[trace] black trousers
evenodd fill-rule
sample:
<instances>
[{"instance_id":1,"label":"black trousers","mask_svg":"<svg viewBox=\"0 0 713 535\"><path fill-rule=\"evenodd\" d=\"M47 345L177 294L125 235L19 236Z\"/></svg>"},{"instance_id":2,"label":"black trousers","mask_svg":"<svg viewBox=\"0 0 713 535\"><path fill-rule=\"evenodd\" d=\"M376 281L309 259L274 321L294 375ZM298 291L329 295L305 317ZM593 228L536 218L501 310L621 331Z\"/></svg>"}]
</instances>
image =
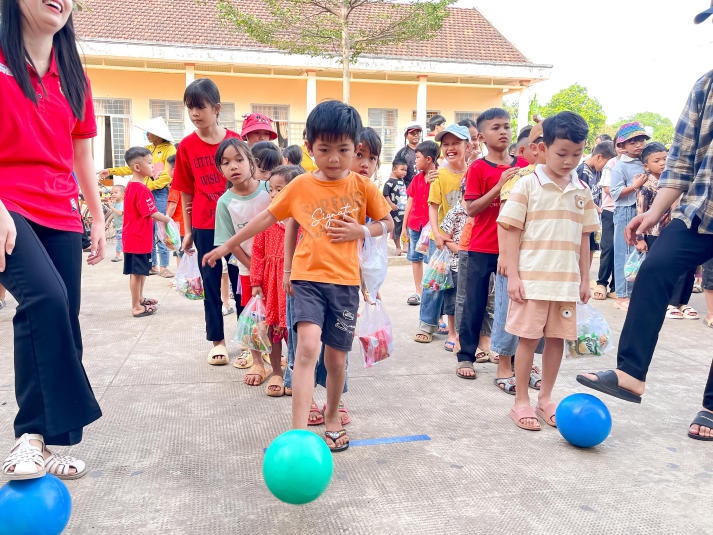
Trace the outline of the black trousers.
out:
<instances>
[{"instance_id":1,"label":"black trousers","mask_svg":"<svg viewBox=\"0 0 713 535\"><path fill-rule=\"evenodd\" d=\"M689 230L681 220L674 219L662 232L644 261L637 276L619 343L617 368L641 381L645 381L664 319L666 308L671 298L676 284L682 275L713 257L713 234L698 234L696 223ZM704 392L703 407L713 411L713 362Z\"/></svg>"},{"instance_id":2,"label":"black trousers","mask_svg":"<svg viewBox=\"0 0 713 535\"><path fill-rule=\"evenodd\" d=\"M486 310L489 293L490 275L496 271L498 255L494 254L482 253L469 251L468 256L465 297L458 333L461 348L457 355L457 360L473 362L478 345L482 325Z\"/></svg>"},{"instance_id":3,"label":"black trousers","mask_svg":"<svg viewBox=\"0 0 713 535\"><path fill-rule=\"evenodd\" d=\"M14 424L16 438L27 432L42 434L47 444L68 445L79 443L82 438L82 428L100 417L101 412L81 361L83 348L78 317L81 295L82 233L61 231L40 226L15 213L11 213L17 229L16 246L11 255L6 256L6 270L0 274L0 281L19 303L13 320L14 340L15 392L19 409Z\"/></svg>"},{"instance_id":4,"label":"black trousers","mask_svg":"<svg viewBox=\"0 0 713 535\"><path fill-rule=\"evenodd\" d=\"M601 217L602 225L600 245L600 261L597 279L597 284L608 287L608 291L615 291L614 268L614 248L613 244L614 230L613 211L606 210L602 210Z\"/></svg>"},{"instance_id":5,"label":"black trousers","mask_svg":"<svg viewBox=\"0 0 713 535\"><path fill-rule=\"evenodd\" d=\"M222 272L222 263L216 263L214 267L202 266L202 257L215 248L214 243L214 229L193 229L193 237L198 256L198 261L203 283L205 297L203 302L206 328L206 338L210 341L219 341L225 339L221 296L220 292ZM242 311L240 304L240 296L237 292L239 271L237 267L229 264L228 269L229 278L234 294L236 306L236 318ZM251 293L251 287L245 290ZM231 256L227 255L226 260Z\"/></svg>"},{"instance_id":6,"label":"black trousers","mask_svg":"<svg viewBox=\"0 0 713 535\"><path fill-rule=\"evenodd\" d=\"M680 307L682 305L686 305L689 303L694 283L696 269L691 270L682 275L675 284L669 304L676 307ZM645 236L645 241L650 252L650 250L657 241L658 236Z\"/></svg>"}]
</instances>

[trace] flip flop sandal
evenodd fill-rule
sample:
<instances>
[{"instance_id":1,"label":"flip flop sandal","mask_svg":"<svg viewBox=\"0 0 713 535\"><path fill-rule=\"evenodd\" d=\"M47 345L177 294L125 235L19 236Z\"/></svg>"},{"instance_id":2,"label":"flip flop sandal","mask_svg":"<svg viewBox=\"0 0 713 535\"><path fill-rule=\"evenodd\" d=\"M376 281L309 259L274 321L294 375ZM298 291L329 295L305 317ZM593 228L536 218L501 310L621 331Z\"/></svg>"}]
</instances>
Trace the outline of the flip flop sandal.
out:
<instances>
[{"instance_id":1,"label":"flip flop sandal","mask_svg":"<svg viewBox=\"0 0 713 535\"><path fill-rule=\"evenodd\" d=\"M329 438L333 442L334 446L327 444L331 452L335 453L344 451L349 448L349 441L339 446L336 445L336 441L341 438L347 435L346 430L342 429L338 431L325 431L325 437Z\"/></svg>"},{"instance_id":2,"label":"flip flop sandal","mask_svg":"<svg viewBox=\"0 0 713 535\"><path fill-rule=\"evenodd\" d=\"M308 418L307 426L316 426L324 424L324 417L323 413L319 408L314 400L311 404L309 414L312 415L317 414L318 418L310 419Z\"/></svg>"},{"instance_id":3,"label":"flip flop sandal","mask_svg":"<svg viewBox=\"0 0 713 535\"><path fill-rule=\"evenodd\" d=\"M596 285L593 290L592 295L593 299L598 300L604 300L607 298L607 294L606 287L603 285Z\"/></svg>"},{"instance_id":4,"label":"flip flop sandal","mask_svg":"<svg viewBox=\"0 0 713 535\"><path fill-rule=\"evenodd\" d=\"M680 310L674 306L670 305L668 305L666 311L665 317L668 319L683 319L684 316L681 310Z\"/></svg>"},{"instance_id":5,"label":"flip flop sandal","mask_svg":"<svg viewBox=\"0 0 713 535\"><path fill-rule=\"evenodd\" d=\"M44 439L42 435L25 433L15 441L13 449L3 463L3 473L9 480L22 480L33 479L43 477L46 473L46 462L43 455ZM43 446L37 446L30 444L30 440L36 440L41 442ZM12 472L9 468L13 468Z\"/></svg>"},{"instance_id":6,"label":"flip flop sandal","mask_svg":"<svg viewBox=\"0 0 713 535\"><path fill-rule=\"evenodd\" d=\"M592 372L597 377L596 381L582 375L576 375L576 381L583 385L598 391L626 401L637 403L641 403L641 396L619 386L618 383L618 377L613 369L608 371Z\"/></svg>"},{"instance_id":7,"label":"flip flop sandal","mask_svg":"<svg viewBox=\"0 0 713 535\"><path fill-rule=\"evenodd\" d=\"M45 462L46 471L62 480L73 480L78 479L86 475L87 471L85 462L79 459L69 456L58 455L53 453ZM71 474L71 468L74 468L76 472Z\"/></svg>"},{"instance_id":8,"label":"flip flop sandal","mask_svg":"<svg viewBox=\"0 0 713 535\"><path fill-rule=\"evenodd\" d=\"M453 341L446 341L444 344L444 349L449 352L453 352L455 347L455 342Z\"/></svg>"},{"instance_id":9,"label":"flip flop sandal","mask_svg":"<svg viewBox=\"0 0 713 535\"><path fill-rule=\"evenodd\" d=\"M448 327L446 323L439 323L437 333L441 335L445 335L449 334L449 332Z\"/></svg>"},{"instance_id":10,"label":"flip flop sandal","mask_svg":"<svg viewBox=\"0 0 713 535\"><path fill-rule=\"evenodd\" d=\"M713 429L713 413L703 410L698 412L696 416L690 425L697 425L702 426ZM689 437L696 440L707 441L713 441L713 436L705 437L707 436L701 436L697 434L694 434L689 431L688 434Z\"/></svg>"},{"instance_id":11,"label":"flip flop sandal","mask_svg":"<svg viewBox=\"0 0 713 535\"><path fill-rule=\"evenodd\" d=\"M414 341L420 343L428 343L432 342L433 338L433 335L424 331L419 331L414 337Z\"/></svg>"},{"instance_id":12,"label":"flip flop sandal","mask_svg":"<svg viewBox=\"0 0 713 535\"><path fill-rule=\"evenodd\" d=\"M494 383L498 388L508 394L512 395L516 395L516 385L515 376L505 378L495 378Z\"/></svg>"},{"instance_id":13,"label":"flip flop sandal","mask_svg":"<svg viewBox=\"0 0 713 535\"><path fill-rule=\"evenodd\" d=\"M284 384L283 377L278 375L272 375L268 381L265 390L267 396L272 397L282 397L284 394ZM275 390L274 387L279 387Z\"/></svg>"},{"instance_id":14,"label":"flip flop sandal","mask_svg":"<svg viewBox=\"0 0 713 535\"><path fill-rule=\"evenodd\" d=\"M543 419L546 424L552 427L557 427L555 419L555 414L557 405L554 401L550 401L545 407L541 407L538 405L535 410L536 415L542 419Z\"/></svg>"},{"instance_id":15,"label":"flip flop sandal","mask_svg":"<svg viewBox=\"0 0 713 535\"><path fill-rule=\"evenodd\" d=\"M153 315L156 311L157 309L152 305L142 305L144 309L144 311L138 314L132 314L133 318L138 318L145 317Z\"/></svg>"},{"instance_id":16,"label":"flip flop sandal","mask_svg":"<svg viewBox=\"0 0 713 535\"><path fill-rule=\"evenodd\" d=\"M529 379L529 387L536 390L540 390L542 379L541 370L537 366L533 366L530 372ZM537 384L540 383L540 385Z\"/></svg>"},{"instance_id":17,"label":"flip flop sandal","mask_svg":"<svg viewBox=\"0 0 713 535\"><path fill-rule=\"evenodd\" d=\"M458 372L459 370L468 368L475 372L474 367L472 362L468 361L459 361L457 367L456 374L459 378L469 380L474 380L477 378L477 374L475 373L472 375L464 375Z\"/></svg>"},{"instance_id":18,"label":"flip flop sandal","mask_svg":"<svg viewBox=\"0 0 713 535\"><path fill-rule=\"evenodd\" d=\"M533 419L537 420L537 416L531 406L524 406L517 408L513 407L510 411L510 416L516 426L522 429L530 431L540 431L541 427L538 420L537 425L527 425L522 421L528 419Z\"/></svg>"},{"instance_id":19,"label":"flip flop sandal","mask_svg":"<svg viewBox=\"0 0 713 535\"><path fill-rule=\"evenodd\" d=\"M421 301L420 295L416 294L412 294L407 300L407 304L412 306L416 306L420 305Z\"/></svg>"},{"instance_id":20,"label":"flip flop sandal","mask_svg":"<svg viewBox=\"0 0 713 535\"><path fill-rule=\"evenodd\" d=\"M490 353L479 348L477 348L475 356L475 362L478 363L482 363L489 362L490 360Z\"/></svg>"},{"instance_id":21,"label":"flip flop sandal","mask_svg":"<svg viewBox=\"0 0 713 535\"><path fill-rule=\"evenodd\" d=\"M699 319L699 314L694 308L689 305L682 305L679 309L684 319L690 319L695 320Z\"/></svg>"},{"instance_id":22,"label":"flip flop sandal","mask_svg":"<svg viewBox=\"0 0 713 535\"><path fill-rule=\"evenodd\" d=\"M259 386L268 378L269 372L263 367L258 366L254 364L247 372L244 377L244 381L248 386ZM245 380L249 375L252 375L260 377L260 381L256 383L249 384Z\"/></svg>"},{"instance_id":23,"label":"flip flop sandal","mask_svg":"<svg viewBox=\"0 0 713 535\"><path fill-rule=\"evenodd\" d=\"M207 361L210 365L219 366L228 364L228 351L225 345L221 344L212 348L207 357Z\"/></svg>"},{"instance_id":24,"label":"flip flop sandal","mask_svg":"<svg viewBox=\"0 0 713 535\"><path fill-rule=\"evenodd\" d=\"M252 367L254 363L252 353L248 350L243 350L233 364L235 368L242 369L247 369ZM238 360L242 359L245 361L244 364L240 364Z\"/></svg>"},{"instance_id":25,"label":"flip flop sandal","mask_svg":"<svg viewBox=\"0 0 713 535\"><path fill-rule=\"evenodd\" d=\"M154 306L158 305L158 301L156 299L152 298L143 298L140 304L146 306Z\"/></svg>"}]
</instances>

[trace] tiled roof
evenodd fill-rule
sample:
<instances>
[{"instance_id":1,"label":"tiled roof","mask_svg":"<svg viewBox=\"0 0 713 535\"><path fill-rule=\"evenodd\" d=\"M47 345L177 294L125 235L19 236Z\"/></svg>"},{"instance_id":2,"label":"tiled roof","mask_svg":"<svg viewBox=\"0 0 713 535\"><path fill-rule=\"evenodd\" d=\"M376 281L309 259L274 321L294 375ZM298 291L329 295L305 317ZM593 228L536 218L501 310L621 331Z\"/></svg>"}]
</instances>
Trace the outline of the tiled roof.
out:
<instances>
[{"instance_id":1,"label":"tiled roof","mask_svg":"<svg viewBox=\"0 0 713 535\"><path fill-rule=\"evenodd\" d=\"M79 38L84 39L154 44L166 44L223 48L268 48L235 29L227 27L217 19L216 0L197 1L193 0L88 0L89 11L84 11L74 14L75 27ZM383 47L379 56L470 62L525 64L530 63L524 55L486 20L476 9L450 8L450 12L437 36L431 40ZM244 9L248 9L257 15L265 12L260 0L237 0ZM369 9L379 9L378 4L372 4Z\"/></svg>"}]
</instances>

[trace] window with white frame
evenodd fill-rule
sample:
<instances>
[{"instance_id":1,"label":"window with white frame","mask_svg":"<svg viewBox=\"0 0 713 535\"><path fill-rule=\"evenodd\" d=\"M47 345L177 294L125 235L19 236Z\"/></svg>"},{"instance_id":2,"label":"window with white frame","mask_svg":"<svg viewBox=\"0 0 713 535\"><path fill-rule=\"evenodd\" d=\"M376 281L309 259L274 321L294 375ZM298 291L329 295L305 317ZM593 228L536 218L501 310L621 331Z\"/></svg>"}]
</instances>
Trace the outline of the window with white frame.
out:
<instances>
[{"instance_id":1,"label":"window with white frame","mask_svg":"<svg viewBox=\"0 0 713 535\"><path fill-rule=\"evenodd\" d=\"M221 107L219 115L219 121L220 125L230 130L235 131L239 133L237 126L235 107L234 103L221 102Z\"/></svg>"},{"instance_id":2,"label":"window with white frame","mask_svg":"<svg viewBox=\"0 0 713 535\"><path fill-rule=\"evenodd\" d=\"M464 119L470 119L476 122L478 115L482 112L478 111L454 111L454 122L457 123Z\"/></svg>"},{"instance_id":3,"label":"window with white frame","mask_svg":"<svg viewBox=\"0 0 713 535\"><path fill-rule=\"evenodd\" d=\"M283 148L291 144L299 144L302 142L301 129L297 137L291 127L289 120L289 105L277 104L251 104L251 113L259 113L268 117L273 120L273 126L278 135L276 141L279 147Z\"/></svg>"},{"instance_id":4,"label":"window with white frame","mask_svg":"<svg viewBox=\"0 0 713 535\"><path fill-rule=\"evenodd\" d=\"M94 159L103 168L124 166L124 155L130 144L131 99L94 98L93 102L97 126L97 136L94 141Z\"/></svg>"},{"instance_id":5,"label":"window with white frame","mask_svg":"<svg viewBox=\"0 0 713 535\"><path fill-rule=\"evenodd\" d=\"M182 101L168 100L149 100L151 118L158 117L162 117L166 122L175 142L179 142L183 137L185 127L184 114L184 105Z\"/></svg>"},{"instance_id":6,"label":"window with white frame","mask_svg":"<svg viewBox=\"0 0 713 535\"><path fill-rule=\"evenodd\" d=\"M432 118L434 116L440 114L440 110L427 110L426 115L426 122ZM412 112L412 116L411 120L416 122L417 118L417 110L413 110Z\"/></svg>"},{"instance_id":7,"label":"window with white frame","mask_svg":"<svg viewBox=\"0 0 713 535\"><path fill-rule=\"evenodd\" d=\"M368 125L375 130L382 140L381 162L391 162L398 148L397 144L401 142L397 129L398 113L397 109L368 108Z\"/></svg>"}]
</instances>

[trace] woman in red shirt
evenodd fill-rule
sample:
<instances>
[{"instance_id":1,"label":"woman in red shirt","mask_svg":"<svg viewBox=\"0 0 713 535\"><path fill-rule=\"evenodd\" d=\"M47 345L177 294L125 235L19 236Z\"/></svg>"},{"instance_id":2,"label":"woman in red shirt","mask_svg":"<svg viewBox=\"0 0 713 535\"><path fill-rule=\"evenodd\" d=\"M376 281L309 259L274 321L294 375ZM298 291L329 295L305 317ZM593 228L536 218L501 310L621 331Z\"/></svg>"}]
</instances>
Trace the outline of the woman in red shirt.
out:
<instances>
[{"instance_id":1,"label":"woman in red shirt","mask_svg":"<svg viewBox=\"0 0 713 535\"><path fill-rule=\"evenodd\" d=\"M14 424L16 442L3 465L3 474L11 479L32 479L50 473L64 479L74 479L86 474L86 464L80 460L50 453L45 444L72 445L81 442L83 427L102 416L81 362L82 346L79 317L83 230L78 203L78 187L82 191L93 219L89 265L96 264L105 256L104 222L91 155L91 139L97 135L90 88L77 52L71 15L73 3L68 0L50 2L3 0L0 15L0 99L6 112L0 115L0 281L18 301L14 322L15 392L19 409Z\"/></svg>"}]
</instances>

